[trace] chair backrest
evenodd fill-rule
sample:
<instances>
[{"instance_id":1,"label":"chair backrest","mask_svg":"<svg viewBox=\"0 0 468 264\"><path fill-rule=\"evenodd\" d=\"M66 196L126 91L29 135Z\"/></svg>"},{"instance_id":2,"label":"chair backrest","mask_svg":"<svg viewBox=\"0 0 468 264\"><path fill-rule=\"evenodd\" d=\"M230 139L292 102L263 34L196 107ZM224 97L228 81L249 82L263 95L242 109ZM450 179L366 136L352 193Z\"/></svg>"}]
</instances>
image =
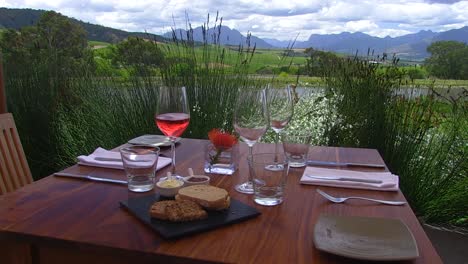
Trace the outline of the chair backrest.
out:
<instances>
[{"instance_id":1,"label":"chair backrest","mask_svg":"<svg viewBox=\"0 0 468 264\"><path fill-rule=\"evenodd\" d=\"M10 112L5 114L0 114L0 189L0 194L2 194L13 191L32 182L33 180L20 140L13 117Z\"/></svg>"}]
</instances>

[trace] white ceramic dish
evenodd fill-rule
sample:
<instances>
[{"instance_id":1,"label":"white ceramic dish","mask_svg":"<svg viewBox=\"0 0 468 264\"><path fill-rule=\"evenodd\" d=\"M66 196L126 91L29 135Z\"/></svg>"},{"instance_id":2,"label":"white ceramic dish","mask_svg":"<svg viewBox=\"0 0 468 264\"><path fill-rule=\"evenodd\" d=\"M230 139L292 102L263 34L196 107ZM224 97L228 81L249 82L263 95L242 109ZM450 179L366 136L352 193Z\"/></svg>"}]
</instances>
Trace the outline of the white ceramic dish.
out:
<instances>
[{"instance_id":1,"label":"white ceramic dish","mask_svg":"<svg viewBox=\"0 0 468 264\"><path fill-rule=\"evenodd\" d=\"M208 185L210 181L210 177L203 175L191 175L193 176L184 177L183 180L185 185L183 186L201 185Z\"/></svg>"},{"instance_id":2,"label":"white ceramic dish","mask_svg":"<svg viewBox=\"0 0 468 264\"><path fill-rule=\"evenodd\" d=\"M128 141L129 144L138 145L142 145L161 146L170 146L171 144L169 140L166 136L160 135L145 135L132 139ZM180 141L182 139L177 137L176 142L176 143Z\"/></svg>"},{"instance_id":3,"label":"white ceramic dish","mask_svg":"<svg viewBox=\"0 0 468 264\"><path fill-rule=\"evenodd\" d=\"M160 195L162 196L169 197L174 197L178 192L180 188L184 187L185 184L183 180L178 179L170 180L176 182L176 186L172 186L168 187L164 186L166 184L167 180L166 178L165 180L161 180L156 183L157 190L158 190Z\"/></svg>"},{"instance_id":4,"label":"white ceramic dish","mask_svg":"<svg viewBox=\"0 0 468 264\"><path fill-rule=\"evenodd\" d=\"M316 248L323 251L342 256L352 258L363 260L382 261L411 260L419 257L419 252L414 237L406 225L401 220L397 219L345 216L320 215L314 229L314 243Z\"/></svg>"}]
</instances>

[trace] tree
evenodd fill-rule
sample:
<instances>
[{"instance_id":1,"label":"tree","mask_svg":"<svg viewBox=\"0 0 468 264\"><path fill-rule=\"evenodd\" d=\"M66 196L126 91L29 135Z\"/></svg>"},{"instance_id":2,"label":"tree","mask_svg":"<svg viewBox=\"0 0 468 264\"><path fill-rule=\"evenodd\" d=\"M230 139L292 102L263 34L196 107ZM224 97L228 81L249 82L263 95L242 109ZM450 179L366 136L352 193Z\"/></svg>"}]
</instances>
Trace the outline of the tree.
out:
<instances>
[{"instance_id":1,"label":"tree","mask_svg":"<svg viewBox=\"0 0 468 264\"><path fill-rule=\"evenodd\" d=\"M322 76L324 75L325 65L332 65L341 59L338 56L331 52L322 51L313 49L314 48L307 48L304 52L310 56L307 60L306 69L308 75L311 76Z\"/></svg>"},{"instance_id":2,"label":"tree","mask_svg":"<svg viewBox=\"0 0 468 264\"><path fill-rule=\"evenodd\" d=\"M427 59L425 62L429 72L434 76L441 78L450 79L468 79L468 46L467 44L455 41L439 41L431 44L426 50L431 53L431 57Z\"/></svg>"},{"instance_id":3,"label":"tree","mask_svg":"<svg viewBox=\"0 0 468 264\"><path fill-rule=\"evenodd\" d=\"M137 37L129 37L128 39L117 44L115 48L115 55L113 59L113 62L124 67L132 67L135 71L137 75L145 75L153 68L161 66L164 62L164 54L158 46L156 42Z\"/></svg>"},{"instance_id":4,"label":"tree","mask_svg":"<svg viewBox=\"0 0 468 264\"><path fill-rule=\"evenodd\" d=\"M81 71L76 72L77 69L94 69L94 63L92 52L87 46L86 31L79 25L59 13L48 11L43 14L35 26L25 27L18 31L12 30L7 30L4 34L2 39L0 45L5 56L6 68L11 70L11 72L27 72L31 69L45 71L54 76L73 76L76 74L81 74Z\"/></svg>"}]
</instances>

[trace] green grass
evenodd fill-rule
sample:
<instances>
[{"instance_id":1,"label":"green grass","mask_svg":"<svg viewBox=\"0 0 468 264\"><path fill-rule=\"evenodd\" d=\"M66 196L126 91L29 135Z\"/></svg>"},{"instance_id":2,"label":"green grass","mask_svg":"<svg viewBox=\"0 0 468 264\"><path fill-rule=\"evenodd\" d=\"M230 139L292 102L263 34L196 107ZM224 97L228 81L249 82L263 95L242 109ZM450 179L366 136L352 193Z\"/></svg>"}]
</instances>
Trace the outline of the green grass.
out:
<instances>
[{"instance_id":1,"label":"green grass","mask_svg":"<svg viewBox=\"0 0 468 264\"><path fill-rule=\"evenodd\" d=\"M295 84L298 82L298 87L312 87L323 86L323 78L304 75L299 75L299 77L294 73L289 73L287 69L291 63L292 68L304 67L307 58L304 56L298 56L297 54L301 54L302 50L296 51L295 57L283 57L284 49L256 49L252 60L249 62L247 70L249 74L254 75L253 77L266 80L274 77L286 84ZM233 73L236 65L238 63L237 59L238 47L195 46L193 50L193 54L197 59L197 61L203 61L203 54L207 52L215 52L215 50L220 48L225 50L225 58L222 65L215 65L225 68L224 71ZM429 78L425 79L417 79L411 80L407 77L402 84L408 83L408 86L413 85L417 85L423 87L434 87L440 89L447 89L455 87L468 87L468 80L449 80ZM105 47L94 50L95 56L99 63L106 66L105 72L114 71L116 76L126 75L121 72L122 69L110 68L112 65L110 58L112 55L112 44L100 42L96 42L95 46L100 46L105 44ZM174 44L159 44L162 50L175 49ZM415 68L406 66L400 68L402 69ZM213 57L211 63L217 63ZM279 75L282 71L284 73Z\"/></svg>"},{"instance_id":2,"label":"green grass","mask_svg":"<svg viewBox=\"0 0 468 264\"><path fill-rule=\"evenodd\" d=\"M288 67L290 63L294 67L304 66L307 58L303 56L289 57L283 58L283 52L286 50L272 49L256 49L255 54L248 65L248 73L255 74L262 69L279 69L282 67ZM222 65L218 65L216 66L225 67L225 72L234 72L235 68L238 63L238 59L239 47L220 47L213 45L201 46L199 45L194 47L192 51L197 60L204 62L203 58L204 54L218 52L217 50L220 49L224 50L225 58ZM107 45L95 51L95 54L101 58L103 54L109 54L113 45L106 43ZM169 53L168 56L173 56L167 51L177 49L177 46L173 44L164 44L160 43L161 49ZM211 63L217 63L215 58L213 56ZM103 46L99 43L94 46Z\"/></svg>"},{"instance_id":3,"label":"green grass","mask_svg":"<svg viewBox=\"0 0 468 264\"><path fill-rule=\"evenodd\" d=\"M98 41L88 41L88 45L92 48L95 49L99 49L107 47L111 45L111 43Z\"/></svg>"}]
</instances>

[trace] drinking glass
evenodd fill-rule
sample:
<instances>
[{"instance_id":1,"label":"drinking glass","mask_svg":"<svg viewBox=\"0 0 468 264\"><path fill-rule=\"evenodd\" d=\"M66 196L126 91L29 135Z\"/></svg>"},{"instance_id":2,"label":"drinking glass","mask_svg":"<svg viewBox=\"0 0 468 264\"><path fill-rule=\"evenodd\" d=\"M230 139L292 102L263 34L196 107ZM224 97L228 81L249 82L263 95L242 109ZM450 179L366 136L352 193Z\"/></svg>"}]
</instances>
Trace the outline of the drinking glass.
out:
<instances>
[{"instance_id":1,"label":"drinking glass","mask_svg":"<svg viewBox=\"0 0 468 264\"><path fill-rule=\"evenodd\" d=\"M287 158L290 167L302 167L306 166L307 159L309 148L312 138L311 132L295 131L287 131L283 132L281 136L283 144L284 152Z\"/></svg>"},{"instance_id":2,"label":"drinking glass","mask_svg":"<svg viewBox=\"0 0 468 264\"><path fill-rule=\"evenodd\" d=\"M155 121L157 126L162 132L162 133L168 137L171 143L172 161L172 175L176 176L175 143L176 139L181 136L188 126L189 125L190 115L185 87L163 87L165 86L159 88L159 94L157 110L155 116Z\"/></svg>"},{"instance_id":3,"label":"drinking glass","mask_svg":"<svg viewBox=\"0 0 468 264\"><path fill-rule=\"evenodd\" d=\"M275 139L275 155L278 156L279 148L279 135L283 129L287 126L293 115L294 107L291 88L288 86L285 88L276 88L271 85L270 84L267 94L268 105L270 125L276 134Z\"/></svg>"},{"instance_id":4,"label":"drinking glass","mask_svg":"<svg viewBox=\"0 0 468 264\"><path fill-rule=\"evenodd\" d=\"M282 203L284 198L284 191L289 170L289 166L284 155L277 155L273 153L263 153L250 156L249 166L253 174L254 200L255 203L266 206L274 206ZM276 164L277 169L269 169Z\"/></svg>"},{"instance_id":5,"label":"drinking glass","mask_svg":"<svg viewBox=\"0 0 468 264\"><path fill-rule=\"evenodd\" d=\"M249 146L249 159L252 155L254 144L263 136L267 129L269 124L268 117L268 113L266 99L266 90L264 89L256 90L252 88L251 90L243 89L240 90L236 101L234 113L234 119L233 123L235 131L239 134L240 138ZM246 182L238 185L234 188L239 192L249 194L253 194L252 176L252 172L249 168L249 180Z\"/></svg>"},{"instance_id":6,"label":"drinking glass","mask_svg":"<svg viewBox=\"0 0 468 264\"><path fill-rule=\"evenodd\" d=\"M128 182L128 190L135 192L145 192L154 189L155 175L159 154L160 149L158 147L146 146L130 146L120 149L120 151L125 171L127 176Z\"/></svg>"}]
</instances>

